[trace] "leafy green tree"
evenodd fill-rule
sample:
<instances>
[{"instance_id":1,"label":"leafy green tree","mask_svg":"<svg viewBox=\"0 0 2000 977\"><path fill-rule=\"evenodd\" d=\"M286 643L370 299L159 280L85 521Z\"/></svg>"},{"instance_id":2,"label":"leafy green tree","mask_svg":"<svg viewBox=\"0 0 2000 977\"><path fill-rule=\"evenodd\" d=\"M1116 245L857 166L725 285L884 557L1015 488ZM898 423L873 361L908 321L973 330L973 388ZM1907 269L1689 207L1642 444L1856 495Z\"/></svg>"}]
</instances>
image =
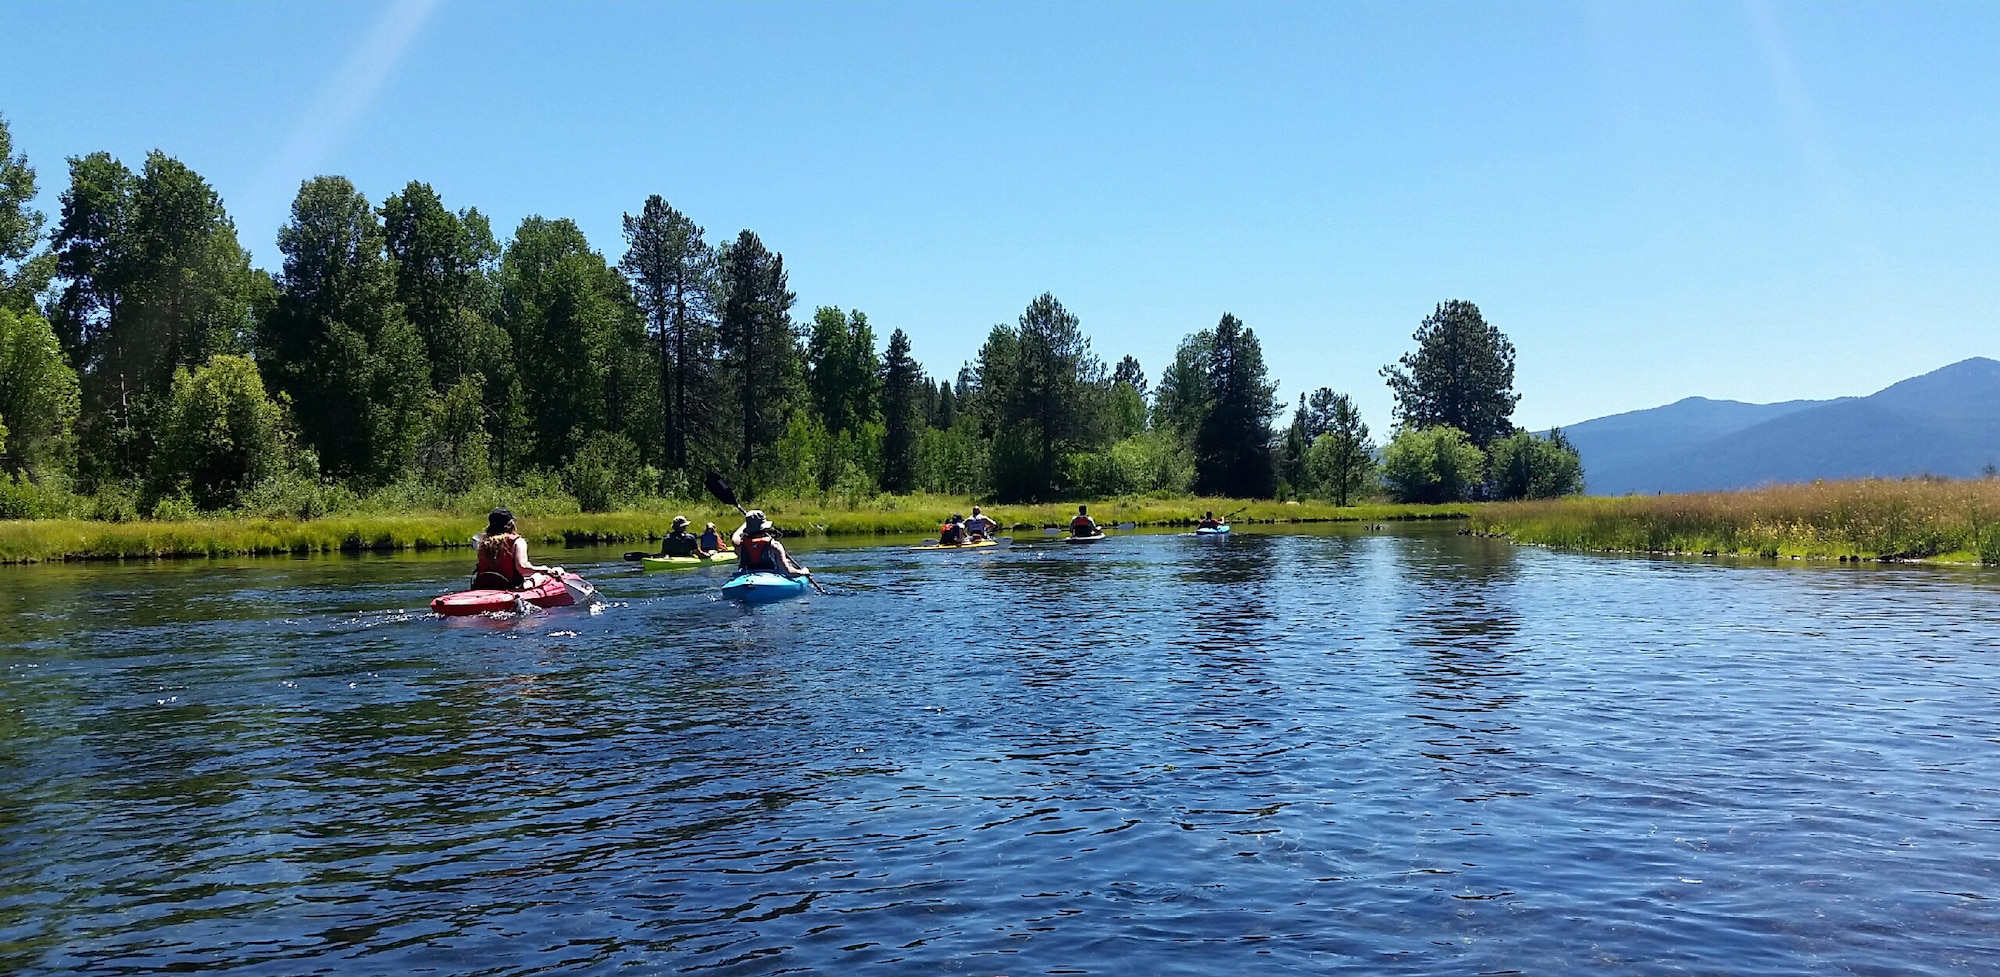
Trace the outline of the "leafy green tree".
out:
<instances>
[{"instance_id":1,"label":"leafy green tree","mask_svg":"<svg viewBox=\"0 0 2000 977\"><path fill-rule=\"evenodd\" d=\"M676 469L688 467L690 439L707 439L717 424L707 392L714 386L715 364L718 257L715 249L704 242L704 229L656 195L648 196L639 215L624 215L624 233L629 247L619 266L633 283L634 297L654 338L660 367L663 462Z\"/></svg>"},{"instance_id":2,"label":"leafy green tree","mask_svg":"<svg viewBox=\"0 0 2000 977\"><path fill-rule=\"evenodd\" d=\"M344 177L322 176L304 182L295 198L289 222L279 230L279 248L285 257L276 304L260 335L260 350L267 378L294 402L300 427L331 475L378 486L393 481L410 469L428 413L430 386L425 348L396 299L395 267L385 254L383 230L370 203Z\"/></svg>"},{"instance_id":3,"label":"leafy green tree","mask_svg":"<svg viewBox=\"0 0 2000 977\"><path fill-rule=\"evenodd\" d=\"M1539 499L1581 493L1585 484L1579 453L1566 441L1559 429L1553 429L1546 438L1539 438L1526 431L1520 431L1494 442L1489 449L1489 489L1492 497L1498 499Z\"/></svg>"},{"instance_id":4,"label":"leafy green tree","mask_svg":"<svg viewBox=\"0 0 2000 977\"><path fill-rule=\"evenodd\" d=\"M805 357L805 386L815 416L827 434L816 466L821 490L831 489L839 479L873 477L866 460L877 457L879 446L867 436L880 415L882 380L872 332L862 311L845 312L833 307L818 308L808 330ZM928 392L927 382L917 393Z\"/></svg>"},{"instance_id":5,"label":"leafy green tree","mask_svg":"<svg viewBox=\"0 0 2000 977\"><path fill-rule=\"evenodd\" d=\"M75 373L69 366L49 322L40 316L0 306L0 419L7 423L10 433L0 451L0 470L39 481L66 475L73 457L73 427L79 411L79 384Z\"/></svg>"},{"instance_id":6,"label":"leafy green tree","mask_svg":"<svg viewBox=\"0 0 2000 977\"><path fill-rule=\"evenodd\" d=\"M1153 399L1153 426L1177 429L1183 437L1192 439L1208 412L1215 396L1211 386L1211 362L1214 339L1213 330L1204 330L1187 337L1179 344L1173 363L1161 374Z\"/></svg>"},{"instance_id":7,"label":"leafy green tree","mask_svg":"<svg viewBox=\"0 0 2000 977\"><path fill-rule=\"evenodd\" d=\"M891 334L881 368L882 412L884 429L881 486L887 492L909 492L917 481L920 443L924 436L915 400L916 385L927 383L911 354L911 345L907 335L900 327Z\"/></svg>"},{"instance_id":8,"label":"leafy green tree","mask_svg":"<svg viewBox=\"0 0 2000 977\"><path fill-rule=\"evenodd\" d=\"M1382 476L1391 495L1397 502L1434 504L1467 500L1482 481L1486 459L1483 453L1462 431L1441 425L1428 428L1404 428L1398 431L1384 451Z\"/></svg>"},{"instance_id":9,"label":"leafy green tree","mask_svg":"<svg viewBox=\"0 0 2000 977\"><path fill-rule=\"evenodd\" d=\"M288 424L283 407L268 397L256 364L248 357L225 354L194 370L182 369L175 378L162 420L158 451L150 475L149 493L154 499L185 494L201 510L230 508L252 485L283 472L292 461Z\"/></svg>"},{"instance_id":10,"label":"leafy green tree","mask_svg":"<svg viewBox=\"0 0 2000 977\"><path fill-rule=\"evenodd\" d=\"M1457 300L1440 303L1414 334L1418 347L1381 371L1396 398L1395 420L1404 428L1424 428L1444 425L1459 429L1481 448L1514 431L1510 418L1520 396L1513 391L1515 350L1511 342L1495 328L1487 324L1473 303Z\"/></svg>"},{"instance_id":11,"label":"leafy green tree","mask_svg":"<svg viewBox=\"0 0 2000 977\"><path fill-rule=\"evenodd\" d=\"M724 253L721 263L726 292L721 314L720 347L723 368L737 407L737 469L746 486L775 484L780 475L768 448L784 434L799 377L798 354L789 313L796 296L789 290L782 255L768 250L755 233L745 229Z\"/></svg>"},{"instance_id":12,"label":"leafy green tree","mask_svg":"<svg viewBox=\"0 0 2000 977\"><path fill-rule=\"evenodd\" d=\"M36 174L23 154L14 154L11 132L4 117L0 117L0 307L24 313L33 313L35 296L46 286L53 271L53 257L35 255L45 218L33 205L36 194Z\"/></svg>"},{"instance_id":13,"label":"leafy green tree","mask_svg":"<svg viewBox=\"0 0 2000 977\"><path fill-rule=\"evenodd\" d=\"M1306 456L1307 480L1317 492L1331 499L1336 505L1347 506L1355 497L1363 495L1375 481L1377 466L1369 430L1350 396L1343 394L1335 395L1326 388L1320 388L1329 395L1326 407L1326 428L1313 439Z\"/></svg>"},{"instance_id":14,"label":"leafy green tree","mask_svg":"<svg viewBox=\"0 0 2000 977\"><path fill-rule=\"evenodd\" d=\"M1207 356L1209 405L1198 426L1195 447L1196 492L1246 498L1269 498L1276 493L1276 474L1271 451L1271 421L1280 409L1274 398L1276 384L1269 381L1258 339L1236 316L1225 314L1214 331Z\"/></svg>"},{"instance_id":15,"label":"leafy green tree","mask_svg":"<svg viewBox=\"0 0 2000 977\"><path fill-rule=\"evenodd\" d=\"M497 329L489 319L494 300L489 275L500 253L487 219L474 208L452 213L428 184L411 180L400 194L388 196L380 208L385 250L394 267L394 295L423 345L428 375L437 391L452 389L464 375L491 368L487 358L495 345L487 333Z\"/></svg>"},{"instance_id":16,"label":"leafy green tree","mask_svg":"<svg viewBox=\"0 0 2000 977\"><path fill-rule=\"evenodd\" d=\"M516 351L532 438L531 460L545 468L558 469L596 432L622 433L634 445L642 435L650 445L656 428L657 382L644 371L644 326L623 277L592 249L574 221L533 216L523 220L503 254L500 275L502 320Z\"/></svg>"},{"instance_id":17,"label":"leafy green tree","mask_svg":"<svg viewBox=\"0 0 2000 977\"><path fill-rule=\"evenodd\" d=\"M485 380L481 374L465 374L444 394L432 400L417 450L417 472L424 482L454 494L460 494L492 481L490 454L491 437L485 428L483 402Z\"/></svg>"},{"instance_id":18,"label":"leafy green tree","mask_svg":"<svg viewBox=\"0 0 2000 977\"><path fill-rule=\"evenodd\" d=\"M92 478L122 478L144 472L152 455L154 419L178 368L204 363L213 355L246 350L256 310L268 302L269 279L251 269L220 199L201 177L173 158L154 151L138 176L104 152L71 161L71 184L62 197L62 216L52 240L59 288L51 310L51 322L81 380L83 412L79 425Z\"/></svg>"}]
</instances>

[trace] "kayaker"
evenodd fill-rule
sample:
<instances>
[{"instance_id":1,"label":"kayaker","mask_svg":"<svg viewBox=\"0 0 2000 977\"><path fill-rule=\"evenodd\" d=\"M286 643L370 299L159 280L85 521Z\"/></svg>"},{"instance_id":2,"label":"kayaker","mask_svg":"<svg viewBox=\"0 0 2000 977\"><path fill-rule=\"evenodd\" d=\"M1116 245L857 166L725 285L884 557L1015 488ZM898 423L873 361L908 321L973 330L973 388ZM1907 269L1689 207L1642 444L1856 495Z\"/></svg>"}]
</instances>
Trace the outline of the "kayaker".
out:
<instances>
[{"instance_id":1,"label":"kayaker","mask_svg":"<svg viewBox=\"0 0 2000 977\"><path fill-rule=\"evenodd\" d=\"M963 524L970 541L978 541L992 538L998 523L991 518L983 514L981 508L975 505L971 510L971 515Z\"/></svg>"},{"instance_id":2,"label":"kayaker","mask_svg":"<svg viewBox=\"0 0 2000 977\"><path fill-rule=\"evenodd\" d=\"M1216 518L1212 510L1207 510L1198 524L1198 528L1205 529L1219 529L1223 524L1222 520Z\"/></svg>"},{"instance_id":3,"label":"kayaker","mask_svg":"<svg viewBox=\"0 0 2000 977\"><path fill-rule=\"evenodd\" d=\"M536 587L547 581L550 575L561 575L563 568L536 566L529 561L526 539L518 534L514 517L509 509L500 506L489 513L489 523L486 532L474 537L478 552L476 569L470 589L497 589L518 590Z\"/></svg>"},{"instance_id":4,"label":"kayaker","mask_svg":"<svg viewBox=\"0 0 2000 977\"><path fill-rule=\"evenodd\" d=\"M969 542L964 524L964 517L959 514L955 513L940 527L939 546L961 546Z\"/></svg>"},{"instance_id":5,"label":"kayaker","mask_svg":"<svg viewBox=\"0 0 2000 977\"><path fill-rule=\"evenodd\" d=\"M731 536L738 556L738 572L770 572L792 577L809 574L808 569L793 560L772 533L772 528L762 511L752 509L745 514L745 523Z\"/></svg>"},{"instance_id":6,"label":"kayaker","mask_svg":"<svg viewBox=\"0 0 2000 977\"><path fill-rule=\"evenodd\" d=\"M1077 515L1071 521L1070 527L1073 537L1094 537L1102 534L1101 530L1092 518L1087 514L1087 505L1079 505Z\"/></svg>"},{"instance_id":7,"label":"kayaker","mask_svg":"<svg viewBox=\"0 0 2000 977\"><path fill-rule=\"evenodd\" d=\"M667 557L685 557L707 556L710 551L704 551L700 540L692 533L688 531L689 520L683 516L676 516L672 523L672 530L662 540L660 555Z\"/></svg>"},{"instance_id":8,"label":"kayaker","mask_svg":"<svg viewBox=\"0 0 2000 977\"><path fill-rule=\"evenodd\" d=\"M715 523L709 521L700 537L700 548L705 555L711 555L728 549L728 545L720 536Z\"/></svg>"}]
</instances>

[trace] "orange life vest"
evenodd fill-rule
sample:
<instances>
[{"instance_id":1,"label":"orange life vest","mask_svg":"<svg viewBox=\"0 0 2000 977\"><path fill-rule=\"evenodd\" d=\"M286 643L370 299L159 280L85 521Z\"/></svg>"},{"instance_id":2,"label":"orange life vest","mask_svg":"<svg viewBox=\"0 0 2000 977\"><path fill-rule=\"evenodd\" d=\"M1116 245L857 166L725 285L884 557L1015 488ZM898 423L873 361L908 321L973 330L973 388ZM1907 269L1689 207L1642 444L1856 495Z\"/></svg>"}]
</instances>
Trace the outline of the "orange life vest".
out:
<instances>
[{"instance_id":1,"label":"orange life vest","mask_svg":"<svg viewBox=\"0 0 2000 977\"><path fill-rule=\"evenodd\" d=\"M745 537L738 550L740 571L769 571L776 572L780 570L769 538L765 536Z\"/></svg>"}]
</instances>

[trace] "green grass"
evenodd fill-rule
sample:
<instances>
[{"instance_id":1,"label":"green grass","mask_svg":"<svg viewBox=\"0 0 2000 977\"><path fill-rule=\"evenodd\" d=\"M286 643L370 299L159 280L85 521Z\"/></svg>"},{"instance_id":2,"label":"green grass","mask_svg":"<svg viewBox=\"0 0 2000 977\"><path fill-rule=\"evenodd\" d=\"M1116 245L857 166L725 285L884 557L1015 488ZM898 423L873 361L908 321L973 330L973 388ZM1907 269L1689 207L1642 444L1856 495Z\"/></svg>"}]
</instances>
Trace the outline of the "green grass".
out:
<instances>
[{"instance_id":1,"label":"green grass","mask_svg":"<svg viewBox=\"0 0 2000 977\"><path fill-rule=\"evenodd\" d=\"M66 560L294 554L464 547L485 524L477 515L417 511L408 514L358 514L299 520L223 516L174 522L154 521L107 522L77 519L0 520L0 564ZM1475 508L1469 505L1419 506L1378 504L1340 507L1316 503L1247 502L1219 499L1113 499L1089 504L1100 524L1130 521L1153 526L1189 525L1206 509L1235 514L1236 524L1466 518ZM963 499L939 496L887 496L851 507L801 500L773 500L760 506L790 535L928 535L952 512L970 513ZM655 541L669 529L673 515L687 515L697 530L709 520L727 532L741 523L734 510L710 504L679 507L649 503L645 508L620 512L523 515L518 520L523 534L539 545ZM1011 527L1066 523L1075 510L1075 503L986 507L986 512Z\"/></svg>"},{"instance_id":2,"label":"green grass","mask_svg":"<svg viewBox=\"0 0 2000 977\"><path fill-rule=\"evenodd\" d=\"M1504 535L1518 542L1581 550L1828 559L2000 563L2000 480L1909 479L1825 482L1730 492L1608 498L1579 498L1484 505L1470 516L1474 531Z\"/></svg>"}]
</instances>

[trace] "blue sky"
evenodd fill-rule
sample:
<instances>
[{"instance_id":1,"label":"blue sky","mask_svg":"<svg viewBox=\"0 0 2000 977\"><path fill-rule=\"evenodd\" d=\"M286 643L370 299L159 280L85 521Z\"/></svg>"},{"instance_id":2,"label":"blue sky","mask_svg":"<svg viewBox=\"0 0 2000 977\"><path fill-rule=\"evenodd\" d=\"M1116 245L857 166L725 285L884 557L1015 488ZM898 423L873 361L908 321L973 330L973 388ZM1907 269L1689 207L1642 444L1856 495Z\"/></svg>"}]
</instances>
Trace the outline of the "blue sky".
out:
<instances>
[{"instance_id":1,"label":"blue sky","mask_svg":"<svg viewBox=\"0 0 2000 977\"><path fill-rule=\"evenodd\" d=\"M1155 375L1181 337L1232 311L1257 331L1285 399L1322 385L1355 394L1376 431L1388 429L1390 399L1376 371L1410 347L1410 334L1438 300L1471 299L1519 348L1520 423L1539 428L1699 395L1757 401L1859 394L1972 355L2000 356L2000 3L622 4L383 3L31 4L0 1L9 62L0 72L0 109L39 174L52 220L70 156L105 149L135 165L154 147L183 159L217 186L258 264L276 269L275 235L301 179L345 174L377 202L413 178L432 183L450 206L485 210L504 239L527 214L572 217L613 261L623 252L619 217L658 192L723 240L748 226L785 255L802 316L820 304L865 310L881 336L901 326L931 371L946 376L1038 293L1051 290L1079 317L1107 362L1131 352Z\"/></svg>"}]
</instances>

